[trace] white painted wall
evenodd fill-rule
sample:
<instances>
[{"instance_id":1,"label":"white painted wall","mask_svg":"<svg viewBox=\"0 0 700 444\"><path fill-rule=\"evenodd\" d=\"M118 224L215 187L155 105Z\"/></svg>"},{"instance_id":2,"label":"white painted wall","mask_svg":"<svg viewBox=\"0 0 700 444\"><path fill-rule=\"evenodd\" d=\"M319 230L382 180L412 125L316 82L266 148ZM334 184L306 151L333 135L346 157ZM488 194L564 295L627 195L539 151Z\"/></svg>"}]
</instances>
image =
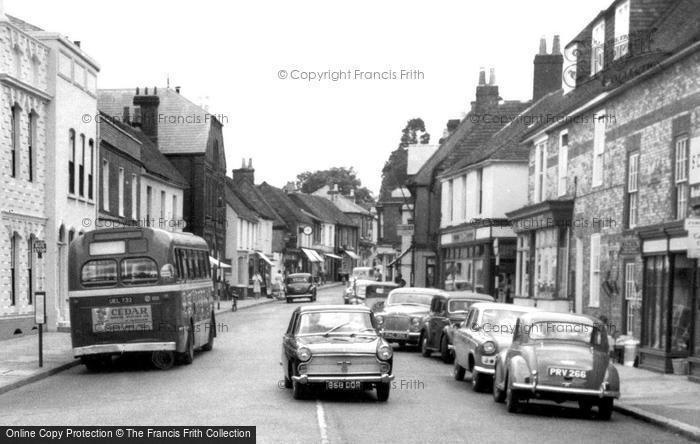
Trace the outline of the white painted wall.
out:
<instances>
[{"instance_id":1,"label":"white painted wall","mask_svg":"<svg viewBox=\"0 0 700 444\"><path fill-rule=\"evenodd\" d=\"M183 213L183 190L179 188L150 176L144 173L141 177L140 200L140 216L144 221L150 213L150 219L149 223L154 227L176 232L180 232L184 228L182 215ZM148 203L148 187L151 187L151 208L149 214ZM161 192L165 192L164 207L162 207L161 198ZM176 198L177 207L173 208L173 196L177 197Z\"/></svg>"}]
</instances>

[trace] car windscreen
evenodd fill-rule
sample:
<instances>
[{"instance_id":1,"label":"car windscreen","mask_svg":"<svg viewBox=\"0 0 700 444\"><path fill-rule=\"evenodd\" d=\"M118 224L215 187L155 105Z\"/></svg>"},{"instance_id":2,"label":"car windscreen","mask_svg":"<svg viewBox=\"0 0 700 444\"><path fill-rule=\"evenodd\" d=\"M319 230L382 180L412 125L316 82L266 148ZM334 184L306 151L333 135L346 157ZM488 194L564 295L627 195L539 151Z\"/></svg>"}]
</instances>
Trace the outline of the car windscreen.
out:
<instances>
[{"instance_id":1,"label":"car windscreen","mask_svg":"<svg viewBox=\"0 0 700 444\"><path fill-rule=\"evenodd\" d=\"M423 305L430 306L433 296L429 294L411 293L393 293L387 300L387 305L402 304L406 304Z\"/></svg>"},{"instance_id":2,"label":"car windscreen","mask_svg":"<svg viewBox=\"0 0 700 444\"><path fill-rule=\"evenodd\" d=\"M295 284L310 283L311 281L311 277L309 276L292 276L287 278L287 284Z\"/></svg>"},{"instance_id":3,"label":"car windscreen","mask_svg":"<svg viewBox=\"0 0 700 444\"><path fill-rule=\"evenodd\" d=\"M595 326L571 322L558 322L549 321L545 322L539 322L523 326L526 334L527 332L532 340L561 340L581 342L586 344L601 345L603 341L603 335L600 329Z\"/></svg>"},{"instance_id":4,"label":"car windscreen","mask_svg":"<svg viewBox=\"0 0 700 444\"><path fill-rule=\"evenodd\" d=\"M372 278L374 275L374 270L372 269L354 269L353 272L353 277L359 278L361 279L368 278Z\"/></svg>"},{"instance_id":5,"label":"car windscreen","mask_svg":"<svg viewBox=\"0 0 700 444\"><path fill-rule=\"evenodd\" d=\"M117 262L112 259L106 259L104 260L95 260L87 262L82 268L81 273L81 283L85 286L111 286L117 284Z\"/></svg>"},{"instance_id":6,"label":"car windscreen","mask_svg":"<svg viewBox=\"0 0 700 444\"><path fill-rule=\"evenodd\" d=\"M298 334L302 335L309 334L313 335L320 334L350 334L354 333L373 334L375 331L372 325L370 314L366 312L362 312L343 311L341 312L317 312L303 313L300 318L299 325Z\"/></svg>"},{"instance_id":7,"label":"car windscreen","mask_svg":"<svg viewBox=\"0 0 700 444\"><path fill-rule=\"evenodd\" d=\"M448 313L466 313L471 305L475 302L474 301L468 300L450 300L448 304Z\"/></svg>"},{"instance_id":8,"label":"car windscreen","mask_svg":"<svg viewBox=\"0 0 700 444\"><path fill-rule=\"evenodd\" d=\"M501 335L512 335L514 331L517 319L523 312L514 310L494 309L484 309L481 319L480 326L486 333Z\"/></svg>"}]
</instances>

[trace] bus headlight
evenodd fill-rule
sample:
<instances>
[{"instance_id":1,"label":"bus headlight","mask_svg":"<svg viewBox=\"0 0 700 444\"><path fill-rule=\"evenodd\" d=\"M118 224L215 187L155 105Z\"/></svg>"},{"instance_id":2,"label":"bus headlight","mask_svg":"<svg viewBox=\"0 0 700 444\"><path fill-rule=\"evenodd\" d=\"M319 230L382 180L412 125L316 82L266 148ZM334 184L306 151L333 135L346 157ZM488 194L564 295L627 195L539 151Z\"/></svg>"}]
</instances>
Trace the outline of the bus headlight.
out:
<instances>
[{"instance_id":1,"label":"bus headlight","mask_svg":"<svg viewBox=\"0 0 700 444\"><path fill-rule=\"evenodd\" d=\"M308 361L311 357L311 352L308 348L304 347L303 347L299 349L298 348L297 355L298 359L303 362L304 362Z\"/></svg>"}]
</instances>

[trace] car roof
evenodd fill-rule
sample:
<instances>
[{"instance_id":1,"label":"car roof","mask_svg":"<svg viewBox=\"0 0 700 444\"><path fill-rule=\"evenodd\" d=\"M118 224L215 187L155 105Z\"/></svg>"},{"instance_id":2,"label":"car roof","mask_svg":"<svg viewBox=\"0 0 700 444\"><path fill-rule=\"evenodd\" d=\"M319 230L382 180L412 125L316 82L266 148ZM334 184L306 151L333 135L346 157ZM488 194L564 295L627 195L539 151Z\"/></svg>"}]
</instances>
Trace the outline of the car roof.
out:
<instances>
[{"instance_id":1,"label":"car roof","mask_svg":"<svg viewBox=\"0 0 700 444\"><path fill-rule=\"evenodd\" d=\"M361 305L311 305L299 307L295 310L301 313L305 313L326 311L337 312L355 312L359 311L366 312L371 312L370 308L364 305Z\"/></svg>"},{"instance_id":2,"label":"car roof","mask_svg":"<svg viewBox=\"0 0 700 444\"><path fill-rule=\"evenodd\" d=\"M312 275L309 273L292 273L294 274L289 274L288 277L297 277L301 276L302 277L307 277Z\"/></svg>"},{"instance_id":3,"label":"car roof","mask_svg":"<svg viewBox=\"0 0 700 444\"><path fill-rule=\"evenodd\" d=\"M600 320L589 315L569 313L541 311L538 311L525 314L521 317L522 321L528 324L540 322L568 322L581 324L591 326L602 324Z\"/></svg>"},{"instance_id":4,"label":"car roof","mask_svg":"<svg viewBox=\"0 0 700 444\"><path fill-rule=\"evenodd\" d=\"M539 311L537 308L529 306L511 304L507 303L483 302L477 302L472 305L471 308L486 309L506 310L519 311L526 313L534 312Z\"/></svg>"},{"instance_id":5,"label":"car roof","mask_svg":"<svg viewBox=\"0 0 700 444\"><path fill-rule=\"evenodd\" d=\"M445 295L448 300L457 299L465 299L482 301L487 302L495 302L495 299L490 295L473 292L467 291L457 291L453 292L449 292Z\"/></svg>"},{"instance_id":6,"label":"car roof","mask_svg":"<svg viewBox=\"0 0 700 444\"><path fill-rule=\"evenodd\" d=\"M376 285L385 285L389 286L398 287L398 284L388 281L378 281L370 279L357 279L355 282L359 284Z\"/></svg>"},{"instance_id":7,"label":"car roof","mask_svg":"<svg viewBox=\"0 0 700 444\"><path fill-rule=\"evenodd\" d=\"M400 293L421 294L432 295L444 295L448 294L444 290L432 288L410 287L401 287L392 291L393 294L395 292Z\"/></svg>"}]
</instances>

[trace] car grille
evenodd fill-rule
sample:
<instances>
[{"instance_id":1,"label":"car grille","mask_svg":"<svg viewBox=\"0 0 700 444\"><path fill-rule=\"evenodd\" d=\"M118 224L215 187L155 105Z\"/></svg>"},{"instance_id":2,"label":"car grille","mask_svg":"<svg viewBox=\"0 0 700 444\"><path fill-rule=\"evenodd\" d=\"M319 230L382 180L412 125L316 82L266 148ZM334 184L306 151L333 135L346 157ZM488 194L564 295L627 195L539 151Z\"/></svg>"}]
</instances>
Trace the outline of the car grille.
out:
<instances>
[{"instance_id":1,"label":"car grille","mask_svg":"<svg viewBox=\"0 0 700 444\"><path fill-rule=\"evenodd\" d=\"M376 374L380 373L380 363L375 355L360 356L335 355L327 356L313 356L311 360L307 363L307 374L312 375L337 375L368 374Z\"/></svg>"},{"instance_id":2,"label":"car grille","mask_svg":"<svg viewBox=\"0 0 700 444\"><path fill-rule=\"evenodd\" d=\"M388 331L408 331L410 327L410 318L403 316L388 316L384 318L384 329Z\"/></svg>"}]
</instances>

